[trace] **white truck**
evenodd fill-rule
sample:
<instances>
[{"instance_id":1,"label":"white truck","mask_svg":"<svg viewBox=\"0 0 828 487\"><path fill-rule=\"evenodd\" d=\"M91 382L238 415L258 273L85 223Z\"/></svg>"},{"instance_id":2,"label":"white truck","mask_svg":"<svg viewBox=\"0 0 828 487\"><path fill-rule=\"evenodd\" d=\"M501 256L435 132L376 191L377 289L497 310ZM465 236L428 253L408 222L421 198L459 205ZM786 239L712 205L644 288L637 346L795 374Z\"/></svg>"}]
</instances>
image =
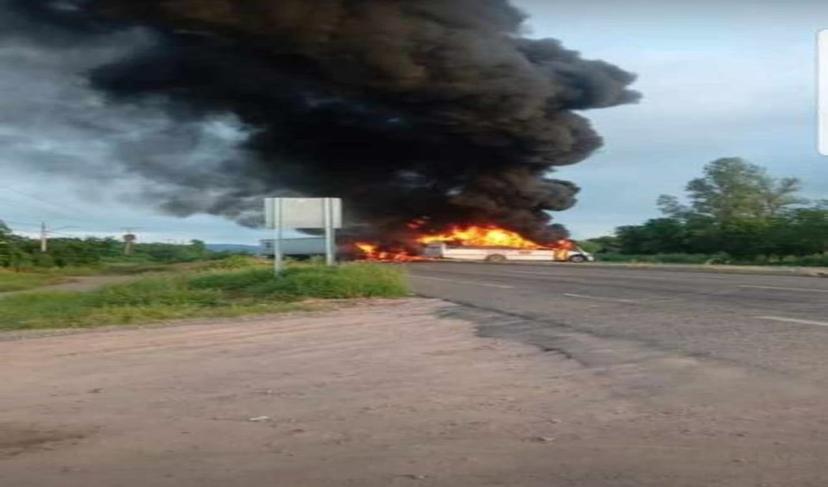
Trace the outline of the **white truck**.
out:
<instances>
[{"instance_id":1,"label":"white truck","mask_svg":"<svg viewBox=\"0 0 828 487\"><path fill-rule=\"evenodd\" d=\"M593 255L575 246L571 249L524 249L489 247L452 246L445 243L431 243L426 246L423 253L425 257L450 260L464 260L493 262L524 261L567 262L590 262L595 260Z\"/></svg>"}]
</instances>

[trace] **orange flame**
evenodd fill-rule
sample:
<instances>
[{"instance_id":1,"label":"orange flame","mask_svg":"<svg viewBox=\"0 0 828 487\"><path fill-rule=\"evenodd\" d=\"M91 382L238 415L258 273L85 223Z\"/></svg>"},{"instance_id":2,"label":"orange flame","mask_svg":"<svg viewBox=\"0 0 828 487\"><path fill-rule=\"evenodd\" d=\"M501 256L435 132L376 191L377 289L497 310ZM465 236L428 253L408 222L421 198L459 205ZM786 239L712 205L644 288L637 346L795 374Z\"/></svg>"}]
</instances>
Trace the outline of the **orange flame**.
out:
<instances>
[{"instance_id":1,"label":"orange flame","mask_svg":"<svg viewBox=\"0 0 828 487\"><path fill-rule=\"evenodd\" d=\"M363 260L394 262L408 262L420 260L424 260L424 258L420 256L412 255L405 251L388 251L380 250L378 245L364 242L358 242L354 244L356 248L362 252L362 256Z\"/></svg>"},{"instance_id":2,"label":"orange flame","mask_svg":"<svg viewBox=\"0 0 828 487\"><path fill-rule=\"evenodd\" d=\"M455 226L445 232L436 234L424 234L417 237L416 242L422 245L426 245L434 243L445 243L451 245L475 247L490 247L524 249L536 249L565 248L569 245L569 241L560 241L553 245L545 246L525 238L516 232L491 225L487 226ZM405 262L426 260L423 256L416 255L407 250L401 249L383 249L379 245L368 242L356 242L355 247L362 253L361 257L366 260L378 261ZM407 225L412 230L416 230L427 223L427 219L418 219Z\"/></svg>"},{"instance_id":3,"label":"orange flame","mask_svg":"<svg viewBox=\"0 0 828 487\"><path fill-rule=\"evenodd\" d=\"M523 237L516 232L492 226L471 226L467 227L454 227L449 231L444 233L431 235L423 235L416 240L422 244L438 243L442 242L465 246L500 247L523 249L541 249L545 247Z\"/></svg>"}]
</instances>

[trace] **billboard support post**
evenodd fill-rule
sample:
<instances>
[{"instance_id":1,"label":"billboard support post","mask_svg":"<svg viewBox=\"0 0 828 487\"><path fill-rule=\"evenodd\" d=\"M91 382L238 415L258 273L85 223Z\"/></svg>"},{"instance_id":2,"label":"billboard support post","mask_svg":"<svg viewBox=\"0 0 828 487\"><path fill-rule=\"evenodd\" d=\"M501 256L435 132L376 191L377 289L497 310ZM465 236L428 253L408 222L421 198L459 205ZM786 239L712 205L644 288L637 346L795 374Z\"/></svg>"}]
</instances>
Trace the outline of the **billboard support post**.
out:
<instances>
[{"instance_id":1,"label":"billboard support post","mask_svg":"<svg viewBox=\"0 0 828 487\"><path fill-rule=\"evenodd\" d=\"M283 269L283 255L282 250L283 228L282 221L283 223L282 202L281 198L277 198L274 202L272 210L274 219L275 231L273 247L274 255L274 275L280 275Z\"/></svg>"},{"instance_id":2,"label":"billboard support post","mask_svg":"<svg viewBox=\"0 0 828 487\"><path fill-rule=\"evenodd\" d=\"M335 265L336 261L335 254L335 234L333 212L333 206L331 198L325 198L323 204L325 237L326 259L326 265L331 266Z\"/></svg>"},{"instance_id":3,"label":"billboard support post","mask_svg":"<svg viewBox=\"0 0 828 487\"><path fill-rule=\"evenodd\" d=\"M275 274L279 275L284 269L283 234L284 229L324 229L326 265L336 265L336 257L335 229L342 227L342 201L338 198L265 198L265 219L266 227L274 230L273 253Z\"/></svg>"}]
</instances>

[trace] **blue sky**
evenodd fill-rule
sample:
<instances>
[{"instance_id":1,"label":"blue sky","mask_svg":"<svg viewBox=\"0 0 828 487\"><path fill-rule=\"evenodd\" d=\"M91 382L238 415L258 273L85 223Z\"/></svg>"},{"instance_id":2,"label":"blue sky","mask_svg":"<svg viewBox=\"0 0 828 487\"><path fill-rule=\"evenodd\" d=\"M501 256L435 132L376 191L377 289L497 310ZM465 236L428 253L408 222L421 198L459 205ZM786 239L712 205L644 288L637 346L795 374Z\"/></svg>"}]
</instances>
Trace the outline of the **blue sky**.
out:
<instances>
[{"instance_id":1,"label":"blue sky","mask_svg":"<svg viewBox=\"0 0 828 487\"><path fill-rule=\"evenodd\" d=\"M557 38L589 58L603 59L640 75L635 87L645 95L641 104L586 112L605 139L606 146L587 161L559 170L558 177L576 182L582 189L579 206L556 216L580 239L605 234L618 225L633 224L657 215L654 202L660 193L680 194L685 183L699 174L704 163L723 156L740 156L767 167L772 174L801 177L806 197L828 198L827 160L816 153L815 32L828 26L828 3L812 1L740 1L725 6L704 0L687 3L595 0L565 1L518 0L513 2L530 14L527 36ZM30 55L18 46L0 46L0 63L17 67L0 75L0 216L19 231L34 231L42 219L57 230L55 235L118 234L125 228L135 228L143 241L185 241L194 237L212 242L253 243L263 234L215 217L199 216L182 219L159 214L130 194L144 183L129 174L108 173L106 141L71 117L56 121L43 101L60 92L78 114L99 111L101 123L116 134L124 115L136 126L154 121L154 112L133 107L107 107L78 80L51 78L49 72L112 56L103 47L87 62L88 53L78 52L54 56ZM77 157L101 160L97 170L83 174L98 181L93 190L66 177ZM212 130L199 157L206 157L234 135Z\"/></svg>"},{"instance_id":2,"label":"blue sky","mask_svg":"<svg viewBox=\"0 0 828 487\"><path fill-rule=\"evenodd\" d=\"M801 177L805 194L812 198L828 198L828 159L817 154L815 51L817 31L828 27L828 3L812 1L658 2L641 1L613 2L592 0L564 1L519 0L515 3L533 16L529 21L531 37L557 37L586 56L607 60L640 75L635 87L645 95L638 105L586 112L605 139L606 146L586 162L559 171L558 176L577 182L582 188L578 207L558 215L558 221L567 224L578 238L606 233L616 226L638 222L658 215L654 203L659 194L681 194L686 181L699 175L705 163L723 156L740 156L767 167L771 174Z\"/></svg>"}]
</instances>

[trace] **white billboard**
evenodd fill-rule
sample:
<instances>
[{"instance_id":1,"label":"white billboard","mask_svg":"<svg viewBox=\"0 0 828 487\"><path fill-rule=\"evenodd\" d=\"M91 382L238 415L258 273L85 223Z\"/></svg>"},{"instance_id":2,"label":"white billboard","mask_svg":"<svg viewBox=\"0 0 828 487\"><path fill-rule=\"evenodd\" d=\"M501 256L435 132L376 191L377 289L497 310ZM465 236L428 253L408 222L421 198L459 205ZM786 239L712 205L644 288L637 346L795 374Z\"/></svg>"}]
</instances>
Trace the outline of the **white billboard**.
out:
<instances>
[{"instance_id":1,"label":"white billboard","mask_svg":"<svg viewBox=\"0 0 828 487\"><path fill-rule=\"evenodd\" d=\"M318 229L325 228L329 217L331 227L337 229L342 228L342 203L340 198L266 198L265 203L265 213L266 227L272 229L280 227L284 229Z\"/></svg>"},{"instance_id":2,"label":"white billboard","mask_svg":"<svg viewBox=\"0 0 828 487\"><path fill-rule=\"evenodd\" d=\"M277 276L282 272L284 251L283 246L283 230L288 229L324 229L325 235L324 241L326 260L327 265L334 265L336 261L336 251L335 230L342 227L342 203L340 198L265 198L265 219L266 227L274 230L274 238L272 242L274 262L274 269Z\"/></svg>"}]
</instances>

